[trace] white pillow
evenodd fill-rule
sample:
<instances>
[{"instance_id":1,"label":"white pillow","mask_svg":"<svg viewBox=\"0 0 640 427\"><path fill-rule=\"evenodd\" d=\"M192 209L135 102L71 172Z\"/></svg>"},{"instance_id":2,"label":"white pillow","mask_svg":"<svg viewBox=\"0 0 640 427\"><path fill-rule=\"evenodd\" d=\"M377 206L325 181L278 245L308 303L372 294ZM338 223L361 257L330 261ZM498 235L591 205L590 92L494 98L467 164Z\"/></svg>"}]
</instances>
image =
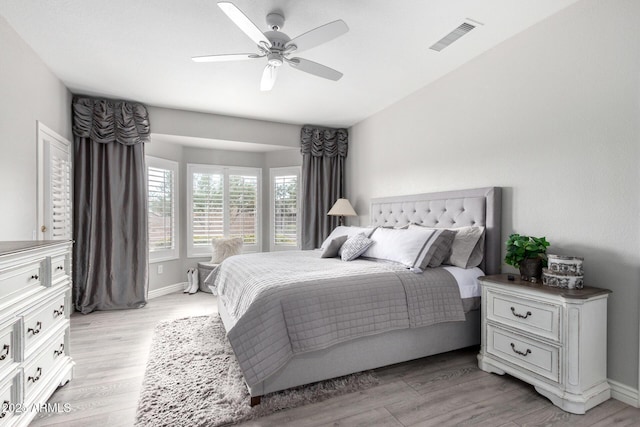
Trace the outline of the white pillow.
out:
<instances>
[{"instance_id":1,"label":"white pillow","mask_svg":"<svg viewBox=\"0 0 640 427\"><path fill-rule=\"evenodd\" d=\"M398 262L417 272L422 272L421 265L427 265L429 261L424 259L429 255L430 242L435 240L437 230L418 227L402 229L377 228L370 238L375 242L363 255L364 257L380 259Z\"/></svg>"},{"instance_id":2,"label":"white pillow","mask_svg":"<svg viewBox=\"0 0 640 427\"><path fill-rule=\"evenodd\" d=\"M366 237L364 233L360 233L348 238L346 242L342 245L341 252L341 259L344 261L351 261L359 257L364 252L372 245L374 244L373 240Z\"/></svg>"},{"instance_id":3,"label":"white pillow","mask_svg":"<svg viewBox=\"0 0 640 427\"><path fill-rule=\"evenodd\" d=\"M325 250L327 246L331 243L331 241L337 237L345 235L348 237L351 237L357 234L361 233L365 234L365 237L370 237L376 227L368 227L346 226L337 226L331 233L324 241L321 246L321 249Z\"/></svg>"},{"instance_id":4,"label":"white pillow","mask_svg":"<svg viewBox=\"0 0 640 427\"><path fill-rule=\"evenodd\" d=\"M239 237L234 238L212 238L212 247L213 247L211 263L215 264L219 264L225 259L231 256L239 254L241 250L243 243L243 239Z\"/></svg>"}]
</instances>

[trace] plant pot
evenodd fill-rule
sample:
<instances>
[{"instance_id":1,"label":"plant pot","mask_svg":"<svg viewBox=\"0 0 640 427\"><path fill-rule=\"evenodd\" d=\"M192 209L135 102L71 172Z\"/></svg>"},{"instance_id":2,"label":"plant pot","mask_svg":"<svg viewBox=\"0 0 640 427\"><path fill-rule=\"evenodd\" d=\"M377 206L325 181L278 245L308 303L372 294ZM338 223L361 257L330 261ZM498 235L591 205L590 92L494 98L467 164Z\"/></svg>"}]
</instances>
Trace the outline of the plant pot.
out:
<instances>
[{"instance_id":1,"label":"plant pot","mask_svg":"<svg viewBox=\"0 0 640 427\"><path fill-rule=\"evenodd\" d=\"M533 283L537 283L541 277L542 273L542 258L527 258L521 262L519 268L522 281L523 280L529 281Z\"/></svg>"}]
</instances>

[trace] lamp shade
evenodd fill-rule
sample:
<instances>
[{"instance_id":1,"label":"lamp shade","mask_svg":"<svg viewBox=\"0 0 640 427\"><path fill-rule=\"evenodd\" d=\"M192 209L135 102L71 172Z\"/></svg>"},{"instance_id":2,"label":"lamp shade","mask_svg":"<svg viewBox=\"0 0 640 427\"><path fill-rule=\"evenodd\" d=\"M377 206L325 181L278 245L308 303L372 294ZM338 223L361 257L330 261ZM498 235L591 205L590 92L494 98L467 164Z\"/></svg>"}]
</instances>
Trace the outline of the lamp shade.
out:
<instances>
[{"instance_id":1,"label":"lamp shade","mask_svg":"<svg viewBox=\"0 0 640 427\"><path fill-rule=\"evenodd\" d=\"M327 214L333 216L357 216L357 214L350 203L347 198L339 198L335 203Z\"/></svg>"}]
</instances>

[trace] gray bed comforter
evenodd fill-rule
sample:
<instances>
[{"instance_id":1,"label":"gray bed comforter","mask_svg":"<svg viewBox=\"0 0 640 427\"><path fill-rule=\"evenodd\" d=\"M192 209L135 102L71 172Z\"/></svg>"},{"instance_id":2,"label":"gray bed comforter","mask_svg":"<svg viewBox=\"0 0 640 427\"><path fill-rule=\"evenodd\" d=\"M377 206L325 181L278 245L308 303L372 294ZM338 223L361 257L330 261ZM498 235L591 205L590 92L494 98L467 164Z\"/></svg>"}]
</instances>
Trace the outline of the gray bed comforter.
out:
<instances>
[{"instance_id":1,"label":"gray bed comforter","mask_svg":"<svg viewBox=\"0 0 640 427\"><path fill-rule=\"evenodd\" d=\"M426 326L441 322L464 321L465 317L458 287L454 278L444 269L434 268L417 275L398 265L359 259L351 262L344 262L337 258L320 258L319 251L289 251L249 254L228 258L220 266L216 284L219 295L231 319L227 333L247 383L251 387L272 375L294 355L325 348L337 343L391 330Z\"/></svg>"}]
</instances>

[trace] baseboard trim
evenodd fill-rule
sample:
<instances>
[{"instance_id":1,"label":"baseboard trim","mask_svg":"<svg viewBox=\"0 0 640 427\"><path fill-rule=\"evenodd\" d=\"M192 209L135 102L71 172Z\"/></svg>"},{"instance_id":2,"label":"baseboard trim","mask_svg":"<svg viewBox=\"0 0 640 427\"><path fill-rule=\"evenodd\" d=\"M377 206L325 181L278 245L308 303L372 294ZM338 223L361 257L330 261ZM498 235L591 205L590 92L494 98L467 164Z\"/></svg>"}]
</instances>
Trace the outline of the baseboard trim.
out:
<instances>
[{"instance_id":1,"label":"baseboard trim","mask_svg":"<svg viewBox=\"0 0 640 427\"><path fill-rule=\"evenodd\" d=\"M171 285L166 286L158 289L150 290L148 293L148 299L151 299L165 295L166 295L180 291L181 292L183 291L186 285L186 281L182 283L178 283Z\"/></svg>"},{"instance_id":2,"label":"baseboard trim","mask_svg":"<svg viewBox=\"0 0 640 427\"><path fill-rule=\"evenodd\" d=\"M639 392L638 390L610 379L608 381L611 388L611 397L636 408L640 407Z\"/></svg>"}]
</instances>

